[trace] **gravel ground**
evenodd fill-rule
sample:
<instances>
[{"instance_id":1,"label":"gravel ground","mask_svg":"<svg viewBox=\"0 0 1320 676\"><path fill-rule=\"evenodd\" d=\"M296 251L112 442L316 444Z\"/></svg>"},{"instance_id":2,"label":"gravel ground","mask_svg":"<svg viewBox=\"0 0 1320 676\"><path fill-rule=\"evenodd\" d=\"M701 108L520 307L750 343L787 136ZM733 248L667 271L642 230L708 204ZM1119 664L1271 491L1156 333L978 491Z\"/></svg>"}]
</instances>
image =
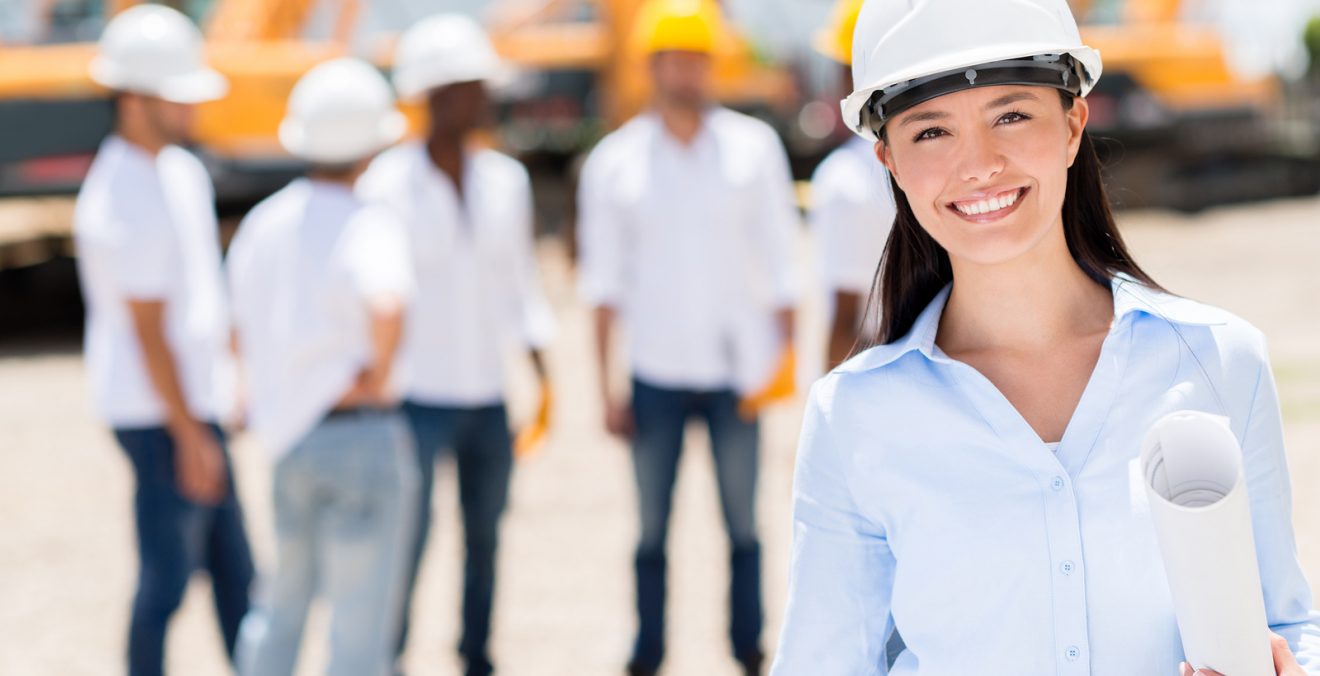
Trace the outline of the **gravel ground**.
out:
<instances>
[{"instance_id":1,"label":"gravel ground","mask_svg":"<svg viewBox=\"0 0 1320 676\"><path fill-rule=\"evenodd\" d=\"M120 674L135 569L130 470L109 434L88 415L77 339L0 341L0 599L0 674L27 675ZM542 676L620 674L632 636L631 550L636 531L631 470L625 448L601 432L587 311L573 300L569 267L561 248L552 242L542 245L544 273L561 321L560 337L549 355L558 401L551 441L539 455L519 463L504 529L493 653L504 674ZM1317 220L1320 198L1214 210L1192 217L1156 212L1127 213L1120 217L1130 242L1149 271L1171 290L1226 307L1255 323L1269 335L1286 418L1300 556L1310 579L1320 580L1320 458L1320 328ZM667 674L714 676L737 673L726 642L727 555L705 435L694 429L681 467L670 546L672 569ZM461 554L452 471L445 471L436 492L437 525L418 591L413 640L405 661L410 675L454 675ZM774 409L765 422L759 513L764 541L767 648L775 645L786 585L791 474L801 401ZM202 676L227 673L204 580L192 586L170 633L167 659L170 673ZM273 560L268 463L263 453L244 438L234 445L239 485L259 566L266 569ZM323 671L325 612L315 610L298 674ZM526 419L530 405L529 374L524 366L511 374L514 420ZM805 330L803 355L820 347L819 330ZM819 325L814 303L803 314L803 326ZM810 240L803 237L803 254L809 259Z\"/></svg>"}]
</instances>

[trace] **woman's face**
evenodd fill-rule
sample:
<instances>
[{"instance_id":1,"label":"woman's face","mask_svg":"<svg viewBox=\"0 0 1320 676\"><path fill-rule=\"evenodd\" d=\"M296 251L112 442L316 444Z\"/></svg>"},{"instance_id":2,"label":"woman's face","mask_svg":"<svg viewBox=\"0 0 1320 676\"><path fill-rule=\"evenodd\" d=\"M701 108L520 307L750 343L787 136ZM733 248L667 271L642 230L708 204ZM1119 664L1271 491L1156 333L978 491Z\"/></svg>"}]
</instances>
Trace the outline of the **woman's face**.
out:
<instances>
[{"instance_id":1,"label":"woman's face","mask_svg":"<svg viewBox=\"0 0 1320 676\"><path fill-rule=\"evenodd\" d=\"M1028 254L1053 234L1056 242L1063 242L1061 209L1065 193L1067 171L1076 157L1089 110L1084 99L1076 99L1070 111L1063 108L1058 91L1045 87L1007 85L964 90L933 99L904 112L886 124L886 140L876 144L877 153L905 193L920 224L954 259L981 265L1003 264Z\"/></svg>"}]
</instances>

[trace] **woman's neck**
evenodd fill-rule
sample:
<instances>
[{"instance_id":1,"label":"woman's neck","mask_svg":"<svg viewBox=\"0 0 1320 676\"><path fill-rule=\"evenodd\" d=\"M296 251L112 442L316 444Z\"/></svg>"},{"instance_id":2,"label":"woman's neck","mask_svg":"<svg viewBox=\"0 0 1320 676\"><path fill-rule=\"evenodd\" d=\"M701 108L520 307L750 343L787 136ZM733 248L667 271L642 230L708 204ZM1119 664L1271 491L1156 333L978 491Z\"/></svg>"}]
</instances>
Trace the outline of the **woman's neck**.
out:
<instances>
[{"instance_id":1,"label":"woman's neck","mask_svg":"<svg viewBox=\"0 0 1320 676\"><path fill-rule=\"evenodd\" d=\"M940 322L938 344L949 354L1004 348L1016 350L1045 350L1068 339L1107 331L1113 319L1112 295L1109 289L1098 284L1084 273L1070 255L1060 227L1056 231L1057 237L1042 243L1032 251L1008 263L985 265L956 260L952 261L954 281L952 292Z\"/></svg>"}]
</instances>

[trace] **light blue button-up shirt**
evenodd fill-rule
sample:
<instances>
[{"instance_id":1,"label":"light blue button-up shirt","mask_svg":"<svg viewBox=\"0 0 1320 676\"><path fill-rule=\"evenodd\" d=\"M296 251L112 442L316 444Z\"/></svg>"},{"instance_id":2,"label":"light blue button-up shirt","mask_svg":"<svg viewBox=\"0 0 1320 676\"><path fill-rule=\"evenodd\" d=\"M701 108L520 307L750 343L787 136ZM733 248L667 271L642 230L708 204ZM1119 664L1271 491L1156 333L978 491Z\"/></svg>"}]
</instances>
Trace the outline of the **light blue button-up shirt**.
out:
<instances>
[{"instance_id":1,"label":"light blue button-up shirt","mask_svg":"<svg viewBox=\"0 0 1320 676\"><path fill-rule=\"evenodd\" d=\"M1228 417L1241 445L1267 616L1272 629L1286 637L1309 674L1320 674L1320 623L1298 562L1291 522L1291 496L1277 395L1261 333L1228 312L1144 288L1126 277L1113 283L1115 318L1093 373L1056 452L1051 451L1000 392L976 370L943 354L934 341L950 288L936 296L904 339L865 351L814 384L797 458L794 498L794 532L789 598L774 676L911 675L1013 675L1174 676L1184 657L1167 582L1136 463L1142 438L1156 419L1179 409L1197 409ZM896 627L908 646L887 672L883 647Z\"/></svg>"}]
</instances>

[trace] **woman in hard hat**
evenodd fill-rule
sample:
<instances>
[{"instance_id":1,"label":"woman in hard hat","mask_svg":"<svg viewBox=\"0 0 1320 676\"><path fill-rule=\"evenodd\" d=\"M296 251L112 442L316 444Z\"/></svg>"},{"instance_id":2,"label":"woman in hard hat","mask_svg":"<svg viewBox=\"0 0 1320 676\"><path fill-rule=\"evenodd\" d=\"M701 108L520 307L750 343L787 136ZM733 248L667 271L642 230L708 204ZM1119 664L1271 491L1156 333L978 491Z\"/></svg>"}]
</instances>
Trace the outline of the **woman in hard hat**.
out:
<instances>
[{"instance_id":1,"label":"woman in hard hat","mask_svg":"<svg viewBox=\"0 0 1320 676\"><path fill-rule=\"evenodd\" d=\"M1261 333L1233 315L1162 291L1128 254L1109 210L1087 128L1086 95L1101 73L1100 55L1082 44L1066 0L929 0L913 3L870 0L860 12L853 51L855 91L843 104L846 124L871 141L892 176L897 214L879 274L881 315L877 345L845 363L813 387L797 460L791 584L775 674L1089 674L1103 676L1189 674L1150 517L1130 468L1151 423L1177 409L1198 409L1226 416L1241 443L1267 619L1278 635L1273 654L1278 674L1320 674L1320 631L1295 549L1279 407ZM895 629L908 646L888 668L882 650Z\"/></svg>"},{"instance_id":2,"label":"woman in hard hat","mask_svg":"<svg viewBox=\"0 0 1320 676\"><path fill-rule=\"evenodd\" d=\"M227 260L238 347L248 388L250 429L272 457L277 562L241 632L238 672L244 676L274 676L294 673L310 602L321 593L332 610L327 675L382 676L393 673L393 648L417 493L411 436L392 392L392 370L413 281L404 227L384 208L366 205L353 195L354 182L377 152L400 139L406 125L386 81L373 66L357 59L340 58L316 66L295 84L279 135L282 146L311 165L307 174L258 204L241 223Z\"/></svg>"}]
</instances>

